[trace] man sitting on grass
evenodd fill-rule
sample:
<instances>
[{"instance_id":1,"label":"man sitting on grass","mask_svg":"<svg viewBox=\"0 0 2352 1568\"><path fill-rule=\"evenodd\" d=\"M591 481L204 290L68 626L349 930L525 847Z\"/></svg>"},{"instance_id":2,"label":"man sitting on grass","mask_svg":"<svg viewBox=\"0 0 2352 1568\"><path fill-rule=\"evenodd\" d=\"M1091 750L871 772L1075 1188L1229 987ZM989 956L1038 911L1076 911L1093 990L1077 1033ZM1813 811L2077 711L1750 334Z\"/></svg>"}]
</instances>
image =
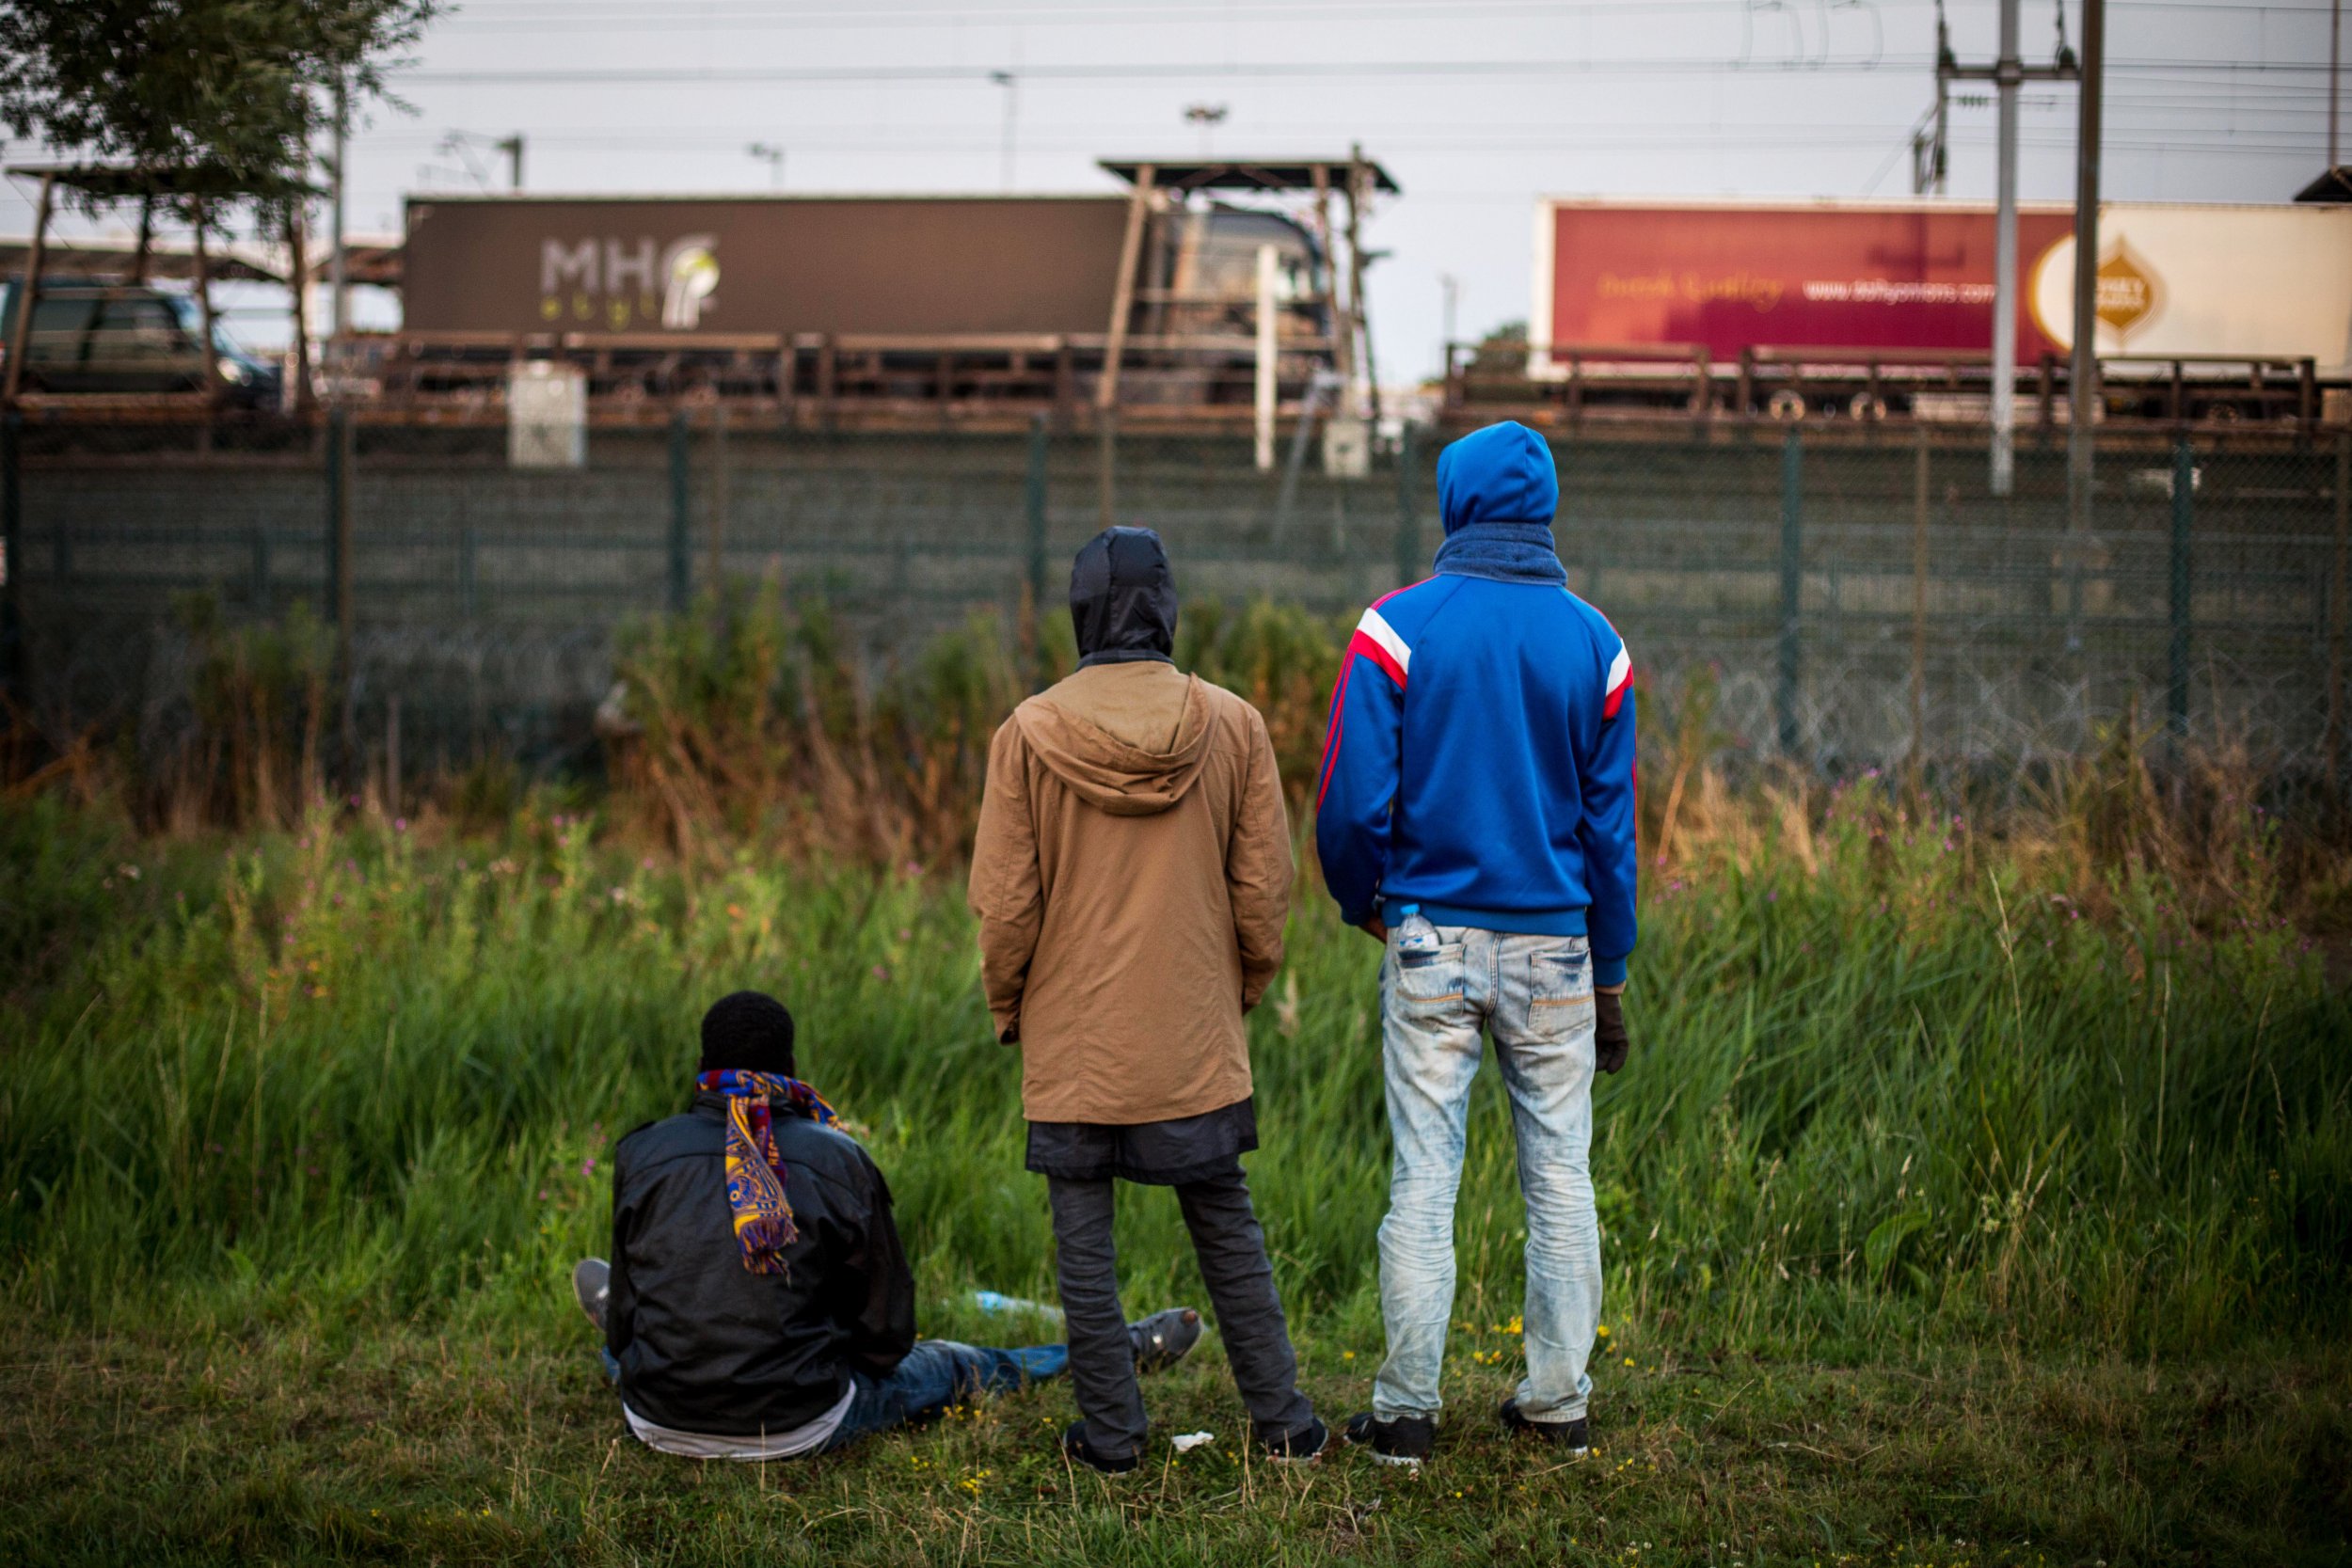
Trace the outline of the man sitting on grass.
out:
<instances>
[{"instance_id":1,"label":"man sitting on grass","mask_svg":"<svg viewBox=\"0 0 2352 1568\"><path fill-rule=\"evenodd\" d=\"M793 1018L773 997L743 990L722 999L705 1014L695 1097L688 1112L636 1129L616 1149L612 1260L585 1259L573 1271L577 1298L606 1338L604 1356L631 1432L650 1448L691 1457L769 1461L838 1449L867 1433L930 1419L950 1405L1064 1372L1068 1351L1059 1343L1008 1350L916 1338L914 1283L892 1217L888 1186L863 1146L839 1129L829 1104L795 1077ZM1201 1334L1198 1312L1175 1308L1136 1323L1130 1339L1138 1370L1153 1370L1182 1358Z\"/></svg>"}]
</instances>

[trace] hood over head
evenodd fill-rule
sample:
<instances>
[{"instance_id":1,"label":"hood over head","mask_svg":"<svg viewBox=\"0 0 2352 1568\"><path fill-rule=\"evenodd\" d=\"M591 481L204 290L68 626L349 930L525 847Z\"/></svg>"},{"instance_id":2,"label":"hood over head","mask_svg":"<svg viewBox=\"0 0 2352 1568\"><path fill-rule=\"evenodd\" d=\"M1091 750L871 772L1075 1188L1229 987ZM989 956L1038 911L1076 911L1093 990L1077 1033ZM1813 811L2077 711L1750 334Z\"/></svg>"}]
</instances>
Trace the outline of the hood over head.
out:
<instances>
[{"instance_id":1,"label":"hood over head","mask_svg":"<svg viewBox=\"0 0 2352 1568\"><path fill-rule=\"evenodd\" d=\"M1473 432L1447 445L1439 455L1437 476L1444 528L1449 536L1467 525L1486 523L1531 523L1550 526L1558 506L1559 489L1554 460L1544 438L1519 422L1506 420Z\"/></svg>"},{"instance_id":2,"label":"hood over head","mask_svg":"<svg viewBox=\"0 0 2352 1568\"><path fill-rule=\"evenodd\" d=\"M1198 780L1210 751L1213 721L1210 690L1199 678L1166 668L1132 662L1082 671L1016 708L1013 718L1036 756L1088 803L1114 816L1152 816L1178 804Z\"/></svg>"},{"instance_id":3,"label":"hood over head","mask_svg":"<svg viewBox=\"0 0 2352 1568\"><path fill-rule=\"evenodd\" d=\"M1146 528L1116 527L1103 531L1080 549L1073 562L1070 593L1071 611L1082 667L1141 660L1171 661L1178 604L1167 553L1157 533Z\"/></svg>"}]
</instances>

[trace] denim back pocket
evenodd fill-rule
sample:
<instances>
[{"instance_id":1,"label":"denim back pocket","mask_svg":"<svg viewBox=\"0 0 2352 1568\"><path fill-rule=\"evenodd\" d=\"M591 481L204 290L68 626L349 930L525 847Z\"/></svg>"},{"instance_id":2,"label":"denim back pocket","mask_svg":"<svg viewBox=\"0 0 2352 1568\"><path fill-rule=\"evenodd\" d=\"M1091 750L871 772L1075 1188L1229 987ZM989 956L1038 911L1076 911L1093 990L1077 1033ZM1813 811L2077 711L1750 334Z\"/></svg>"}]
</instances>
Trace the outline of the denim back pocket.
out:
<instances>
[{"instance_id":1,"label":"denim back pocket","mask_svg":"<svg viewBox=\"0 0 2352 1568\"><path fill-rule=\"evenodd\" d=\"M1455 1004L1463 1000L1466 977L1464 943L1451 942L1419 953L1395 953L1395 993L1402 1002L1418 1006L1431 1006Z\"/></svg>"},{"instance_id":2,"label":"denim back pocket","mask_svg":"<svg viewBox=\"0 0 2352 1568\"><path fill-rule=\"evenodd\" d=\"M1587 943L1580 940L1536 950L1527 955L1530 1024L1574 1023L1591 1016L1594 1004L1593 974Z\"/></svg>"}]
</instances>

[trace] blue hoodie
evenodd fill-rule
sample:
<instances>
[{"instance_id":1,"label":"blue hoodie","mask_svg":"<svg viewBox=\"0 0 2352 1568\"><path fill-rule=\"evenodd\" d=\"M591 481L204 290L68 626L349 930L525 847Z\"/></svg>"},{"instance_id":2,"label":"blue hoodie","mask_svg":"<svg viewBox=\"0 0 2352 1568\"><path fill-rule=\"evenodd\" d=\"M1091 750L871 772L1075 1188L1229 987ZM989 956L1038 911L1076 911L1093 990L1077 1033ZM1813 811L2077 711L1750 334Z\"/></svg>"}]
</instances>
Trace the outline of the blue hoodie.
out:
<instances>
[{"instance_id":1,"label":"blue hoodie","mask_svg":"<svg viewBox=\"0 0 2352 1568\"><path fill-rule=\"evenodd\" d=\"M1437 476L1447 536L1432 578L1382 598L1359 622L1336 685L1318 789L1317 843L1327 885L1351 925L1379 914L1392 927L1409 904L1437 924L1526 934L1589 935L1597 985L1622 984L1636 937L1635 705L1629 652L1606 618L1567 591L1550 531L1559 487L1549 445L1523 425L1504 421L1458 439L1441 452Z\"/></svg>"}]
</instances>

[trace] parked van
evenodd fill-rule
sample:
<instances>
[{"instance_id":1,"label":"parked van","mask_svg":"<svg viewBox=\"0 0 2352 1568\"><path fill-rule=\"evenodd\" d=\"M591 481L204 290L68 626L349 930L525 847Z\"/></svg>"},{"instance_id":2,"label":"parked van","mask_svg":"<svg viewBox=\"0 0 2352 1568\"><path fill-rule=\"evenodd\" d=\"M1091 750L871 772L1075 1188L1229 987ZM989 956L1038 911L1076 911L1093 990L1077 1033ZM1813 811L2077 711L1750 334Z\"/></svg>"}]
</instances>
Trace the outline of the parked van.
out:
<instances>
[{"instance_id":1,"label":"parked van","mask_svg":"<svg viewBox=\"0 0 2352 1568\"><path fill-rule=\"evenodd\" d=\"M281 371L238 347L215 323L213 349L204 350L200 308L192 296L140 285L114 284L94 278L42 278L33 312L21 386L24 390L55 393L168 393L204 390L208 370L220 380L223 401L233 407L274 408L280 403ZM13 343L22 279L7 282L6 304L0 307L0 356Z\"/></svg>"}]
</instances>

